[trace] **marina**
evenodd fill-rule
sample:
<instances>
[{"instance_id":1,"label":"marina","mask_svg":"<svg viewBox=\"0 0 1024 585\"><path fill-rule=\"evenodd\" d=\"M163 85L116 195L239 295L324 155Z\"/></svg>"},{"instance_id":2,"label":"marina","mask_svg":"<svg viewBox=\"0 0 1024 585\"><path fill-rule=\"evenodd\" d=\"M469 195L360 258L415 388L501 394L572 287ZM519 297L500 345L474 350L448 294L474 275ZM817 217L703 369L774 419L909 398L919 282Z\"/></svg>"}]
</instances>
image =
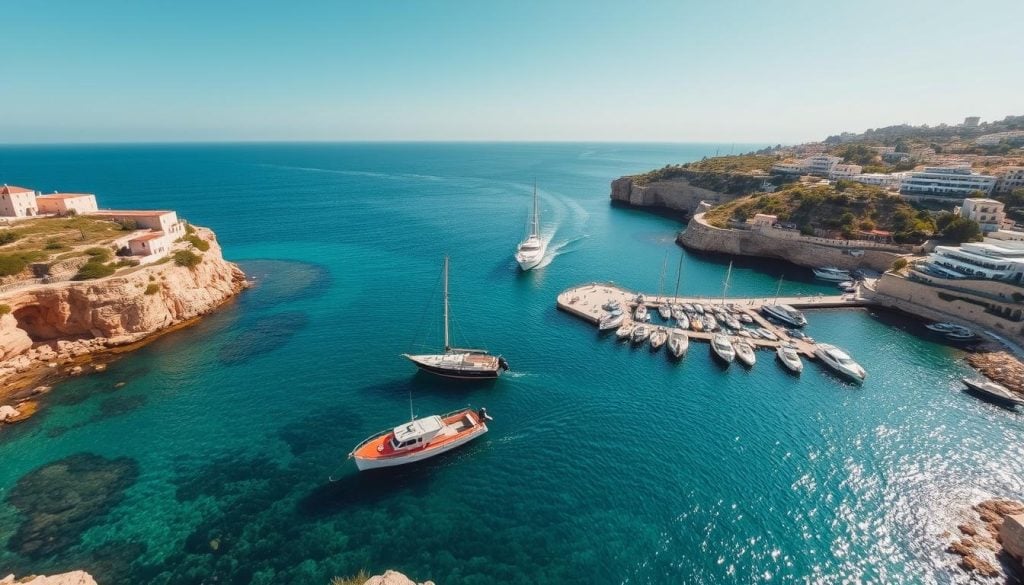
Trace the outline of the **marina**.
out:
<instances>
[{"instance_id":1,"label":"marina","mask_svg":"<svg viewBox=\"0 0 1024 585\"><path fill-rule=\"evenodd\" d=\"M850 294L795 297L720 298L708 297L676 297L646 295L629 290L612 283L589 283L567 289L557 296L557 308L597 326L608 314L606 307L621 307L625 316L620 322L625 327L639 324L638 319L644 319L643 324L648 335L656 331L667 332L676 326L670 319L660 323L651 323L650 315L658 313L657 308L664 305L685 307L692 306L696 313L719 313L731 318L730 323L744 325L733 329L738 332L734 339L741 339L755 350L764 349L774 351L781 346L791 346L804 357L814 359L816 344L806 336L781 325L778 321L766 318L762 308L779 305L794 309L852 308L869 306L873 303L868 299ZM710 343L717 333L703 326L685 332L690 339ZM705 314L704 320L715 323L715 318Z\"/></svg>"}]
</instances>

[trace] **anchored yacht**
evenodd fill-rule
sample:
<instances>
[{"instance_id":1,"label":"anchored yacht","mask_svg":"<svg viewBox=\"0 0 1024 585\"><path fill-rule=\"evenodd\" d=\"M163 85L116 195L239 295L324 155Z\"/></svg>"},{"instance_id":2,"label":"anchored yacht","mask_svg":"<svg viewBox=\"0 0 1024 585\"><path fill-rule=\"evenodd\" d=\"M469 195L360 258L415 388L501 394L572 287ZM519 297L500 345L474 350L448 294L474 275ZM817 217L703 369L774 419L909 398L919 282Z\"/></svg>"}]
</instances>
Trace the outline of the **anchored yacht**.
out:
<instances>
[{"instance_id":1,"label":"anchored yacht","mask_svg":"<svg viewBox=\"0 0 1024 585\"><path fill-rule=\"evenodd\" d=\"M808 323L802 312L789 305L781 304L771 304L761 306L761 312L767 316L795 327L803 327Z\"/></svg>"},{"instance_id":2,"label":"anchored yacht","mask_svg":"<svg viewBox=\"0 0 1024 585\"><path fill-rule=\"evenodd\" d=\"M829 344L820 343L815 346L814 353L825 365L834 371L851 380L858 383L862 383L866 377L866 371L844 351L837 347Z\"/></svg>"},{"instance_id":3,"label":"anchored yacht","mask_svg":"<svg viewBox=\"0 0 1024 585\"><path fill-rule=\"evenodd\" d=\"M803 368L803 364L798 352L791 346L784 346L777 347L776 353L779 360L786 369L796 374L800 374Z\"/></svg>"},{"instance_id":4,"label":"anchored yacht","mask_svg":"<svg viewBox=\"0 0 1024 585\"><path fill-rule=\"evenodd\" d=\"M377 434L361 442L347 456L355 461L357 468L361 471L396 466L420 461L451 450L483 435L488 431L486 421L492 420L485 409L475 410L468 408L446 414L417 419Z\"/></svg>"},{"instance_id":5,"label":"anchored yacht","mask_svg":"<svg viewBox=\"0 0 1024 585\"><path fill-rule=\"evenodd\" d=\"M813 271L814 275L819 279L837 283L852 280L852 274L848 271L833 267L823 267L819 268L814 268Z\"/></svg>"}]
</instances>

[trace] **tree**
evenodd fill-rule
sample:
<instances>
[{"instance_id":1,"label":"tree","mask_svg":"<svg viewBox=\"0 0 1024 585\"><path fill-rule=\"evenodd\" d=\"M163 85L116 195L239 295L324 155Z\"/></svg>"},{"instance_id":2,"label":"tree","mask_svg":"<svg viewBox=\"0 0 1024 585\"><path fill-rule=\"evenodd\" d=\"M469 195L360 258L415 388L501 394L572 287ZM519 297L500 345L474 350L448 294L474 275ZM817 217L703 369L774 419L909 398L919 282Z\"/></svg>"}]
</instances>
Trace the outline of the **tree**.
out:
<instances>
[{"instance_id":1,"label":"tree","mask_svg":"<svg viewBox=\"0 0 1024 585\"><path fill-rule=\"evenodd\" d=\"M908 265L908 261L904 258L898 258L891 264L891 270L898 273L905 269Z\"/></svg>"},{"instance_id":2,"label":"tree","mask_svg":"<svg viewBox=\"0 0 1024 585\"><path fill-rule=\"evenodd\" d=\"M983 192L979 190L974 190L967 195L968 198L985 198L986 194Z\"/></svg>"},{"instance_id":3,"label":"tree","mask_svg":"<svg viewBox=\"0 0 1024 585\"><path fill-rule=\"evenodd\" d=\"M981 238L981 230L979 225L976 221L965 218L954 216L941 232L943 238L958 243L975 241Z\"/></svg>"}]
</instances>

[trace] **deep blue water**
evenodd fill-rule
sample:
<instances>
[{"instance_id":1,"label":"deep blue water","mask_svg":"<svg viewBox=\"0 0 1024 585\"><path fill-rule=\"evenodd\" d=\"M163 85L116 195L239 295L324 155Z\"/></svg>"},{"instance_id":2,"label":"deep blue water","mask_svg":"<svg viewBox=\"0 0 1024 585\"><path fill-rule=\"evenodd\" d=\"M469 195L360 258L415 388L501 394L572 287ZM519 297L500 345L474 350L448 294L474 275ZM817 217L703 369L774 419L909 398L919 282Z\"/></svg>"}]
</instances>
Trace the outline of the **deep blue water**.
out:
<instances>
[{"instance_id":1,"label":"deep blue water","mask_svg":"<svg viewBox=\"0 0 1024 585\"><path fill-rule=\"evenodd\" d=\"M751 371L718 368L700 344L680 363L597 336L594 328L554 309L558 291L594 279L654 291L667 250L672 271L681 253L673 242L678 221L609 205L609 182L618 176L713 154L718 145L508 144L299 144L268 145L0 147L0 182L51 190L95 192L104 207L174 208L191 222L215 228L226 254L257 280L254 288L198 325L164 337L97 374L59 385L38 417L0 434L0 575L85 567L105 583L327 583L331 576L393 568L446 585L476 583L704 583L799 582L946 583L961 580L939 534L956 527L959 510L986 495L1021 496L1024 455L1023 417L976 401L958 391L963 355L920 336L919 325L907 319L852 310L809 313L811 335L846 347L870 372L863 388L848 386L809 363L802 378L787 376L766 352ZM358 474L344 456L361 438L406 419L410 394L419 415L484 404L495 418L488 435L460 451L416 467L372 475ZM453 384L416 374L399 353L439 342L439 275L442 256L449 253L456 340L504 354L513 372L492 385ZM783 295L831 291L800 268L744 259L733 270L730 295L771 295L784 273ZM552 238L550 265L533 273L518 273L511 252L525 229L533 180L540 188L544 226ZM686 295L720 294L726 261L685 254L681 289ZM29 521L40 534L65 536L33 541L24 537Z\"/></svg>"}]
</instances>

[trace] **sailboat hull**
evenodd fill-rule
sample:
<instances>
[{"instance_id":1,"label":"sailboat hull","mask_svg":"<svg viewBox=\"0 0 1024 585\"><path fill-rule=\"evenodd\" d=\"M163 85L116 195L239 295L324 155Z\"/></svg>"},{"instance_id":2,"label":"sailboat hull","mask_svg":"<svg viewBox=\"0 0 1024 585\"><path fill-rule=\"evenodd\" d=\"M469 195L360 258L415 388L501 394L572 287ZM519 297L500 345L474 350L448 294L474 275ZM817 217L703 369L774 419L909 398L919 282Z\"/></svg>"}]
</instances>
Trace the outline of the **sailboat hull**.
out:
<instances>
[{"instance_id":1,"label":"sailboat hull","mask_svg":"<svg viewBox=\"0 0 1024 585\"><path fill-rule=\"evenodd\" d=\"M528 255L516 254L516 260L521 270L526 271L530 270L539 266L543 260L545 251L541 249L540 253Z\"/></svg>"},{"instance_id":2,"label":"sailboat hull","mask_svg":"<svg viewBox=\"0 0 1024 585\"><path fill-rule=\"evenodd\" d=\"M500 358L494 356L478 354L410 355L403 355L421 370L432 374L449 378L470 380L497 379L504 367Z\"/></svg>"}]
</instances>

